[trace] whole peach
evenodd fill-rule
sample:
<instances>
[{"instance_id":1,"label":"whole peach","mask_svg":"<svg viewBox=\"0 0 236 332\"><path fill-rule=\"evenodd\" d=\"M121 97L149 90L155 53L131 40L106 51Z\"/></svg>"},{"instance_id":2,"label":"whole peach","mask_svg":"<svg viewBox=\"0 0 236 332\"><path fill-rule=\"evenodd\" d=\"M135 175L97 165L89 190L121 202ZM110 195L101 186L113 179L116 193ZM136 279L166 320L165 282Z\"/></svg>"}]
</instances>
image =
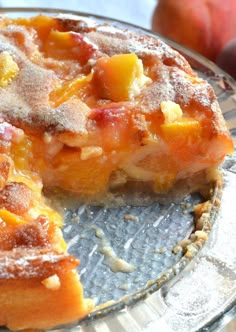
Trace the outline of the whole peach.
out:
<instances>
[{"instance_id":1,"label":"whole peach","mask_svg":"<svg viewBox=\"0 0 236 332\"><path fill-rule=\"evenodd\" d=\"M214 61L221 50L226 43L236 36L236 0L159 0L152 17L152 26L153 30L186 46Z\"/></svg>"}]
</instances>

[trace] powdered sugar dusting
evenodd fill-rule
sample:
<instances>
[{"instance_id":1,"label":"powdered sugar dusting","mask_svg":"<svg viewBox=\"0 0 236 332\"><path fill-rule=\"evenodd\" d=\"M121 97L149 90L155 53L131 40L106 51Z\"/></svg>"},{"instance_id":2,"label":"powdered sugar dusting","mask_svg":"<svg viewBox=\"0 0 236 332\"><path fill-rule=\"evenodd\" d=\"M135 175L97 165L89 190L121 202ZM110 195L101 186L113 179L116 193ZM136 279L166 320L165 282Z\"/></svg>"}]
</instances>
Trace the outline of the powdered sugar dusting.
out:
<instances>
[{"instance_id":1,"label":"powdered sugar dusting","mask_svg":"<svg viewBox=\"0 0 236 332\"><path fill-rule=\"evenodd\" d=\"M32 109L36 109L43 105L48 105L48 95L52 90L54 86L54 82L56 78L52 71L47 70L36 65L31 63L30 61L25 60L22 68L17 79L12 86L12 89L14 89L16 94L19 94Z\"/></svg>"},{"instance_id":2,"label":"powdered sugar dusting","mask_svg":"<svg viewBox=\"0 0 236 332\"><path fill-rule=\"evenodd\" d=\"M182 56L159 39L121 29L107 25L99 25L89 20L69 18L59 17L58 18L66 29L74 29L82 41L96 50L96 57L133 52L137 54L150 74L153 82L143 87L140 94L133 99L137 104L137 109L147 113L157 112L160 108L160 103L164 100L172 100L183 106L187 106L194 100L196 107L204 108L214 112L211 106L215 101L215 97L213 91L209 85L203 81L197 84L194 80L195 75L187 62ZM6 121L10 121L14 126L21 126L25 129L56 132L86 133L86 118L88 114L82 105L77 106L70 100L66 100L60 107L52 109L49 102L51 92L55 90L57 86L61 81L61 74L55 70L47 68L57 68L56 59L44 58L43 62L38 64L32 59L36 59L40 52L39 47L34 41L36 32L32 29L27 29L22 26L10 25L1 30L0 39L0 51L8 51L17 63L20 69L19 73L12 83L5 89L0 90L1 105L0 114ZM74 65L75 70L70 69L70 75L77 75L84 70L76 61ZM91 70L95 62L90 61L87 69ZM18 45L16 35L21 39L22 43ZM221 116L217 112L216 119Z\"/></svg>"},{"instance_id":3,"label":"powdered sugar dusting","mask_svg":"<svg viewBox=\"0 0 236 332\"><path fill-rule=\"evenodd\" d=\"M37 277L37 278L50 276L53 271L53 273L62 271L63 267L63 264L70 264L73 269L77 264L77 260L71 256L67 254L58 254L48 249L30 249L18 248L8 252L0 251L0 279L13 279L17 278L22 279L28 279Z\"/></svg>"}]
</instances>

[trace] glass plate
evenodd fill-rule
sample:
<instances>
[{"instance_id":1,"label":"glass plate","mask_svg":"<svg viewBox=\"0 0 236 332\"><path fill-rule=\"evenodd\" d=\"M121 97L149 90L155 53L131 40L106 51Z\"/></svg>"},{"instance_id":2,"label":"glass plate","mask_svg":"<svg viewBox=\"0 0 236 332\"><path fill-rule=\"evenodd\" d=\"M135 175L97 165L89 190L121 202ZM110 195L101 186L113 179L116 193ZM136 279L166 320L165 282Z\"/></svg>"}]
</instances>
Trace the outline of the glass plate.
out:
<instances>
[{"instance_id":1,"label":"glass plate","mask_svg":"<svg viewBox=\"0 0 236 332\"><path fill-rule=\"evenodd\" d=\"M219 324L222 313L230 310L236 300L236 254L234 248L236 237L236 227L232 217L236 214L235 208L229 205L229 199L236 188L236 165L235 155L226 159L222 169L225 182L222 199L221 209L212 209L210 216L203 228L212 226L210 237L203 249L196 248L191 259L187 258L176 244L184 239L188 239L194 230L192 207L202 199L197 195L188 196L178 203L162 204L153 203L145 206L128 206L116 208L108 208L83 205L66 211L65 218L64 235L67 242L69 252L80 258L79 270L86 297L92 297L97 305L96 310L83 320L59 330L86 331L156 331L159 327L160 331L190 332ZM183 54L195 70L213 86L232 135L236 139L236 89L234 81L211 62L171 41L161 37L166 42ZM89 17L101 22L107 22L119 27L131 29L153 37L157 35L136 26L98 16L64 10L6 8L0 10L12 16L30 16L40 13L53 14L71 14ZM212 199L213 206L219 193L215 187L215 194Z\"/></svg>"}]
</instances>

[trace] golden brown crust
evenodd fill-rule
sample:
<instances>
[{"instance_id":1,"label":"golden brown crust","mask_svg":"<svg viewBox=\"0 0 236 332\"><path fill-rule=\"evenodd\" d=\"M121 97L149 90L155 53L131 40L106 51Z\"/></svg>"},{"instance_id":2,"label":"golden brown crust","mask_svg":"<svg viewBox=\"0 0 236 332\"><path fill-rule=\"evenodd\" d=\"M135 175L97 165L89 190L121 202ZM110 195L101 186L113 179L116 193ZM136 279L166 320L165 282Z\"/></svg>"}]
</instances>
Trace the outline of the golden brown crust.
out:
<instances>
[{"instance_id":1,"label":"golden brown crust","mask_svg":"<svg viewBox=\"0 0 236 332\"><path fill-rule=\"evenodd\" d=\"M218 121L219 126L221 114L214 107L216 100L213 90L208 83L194 81L195 75L188 63L180 54L158 39L141 35L135 32L130 32L104 25L97 25L92 22L82 20L78 21L64 18L58 18L58 24L68 31L72 28L74 32L81 34L82 41L88 47L92 45L94 49L90 55L90 59L96 59L103 56L110 56L117 54L134 52L141 59L148 70L149 74L153 79L153 83L144 88L141 94L134 99L139 105L136 111L147 113L156 112L160 107L161 100L173 100L184 108L194 102L198 108L210 111ZM58 82L58 77L53 71L43 68L38 64L29 60L27 52L35 52L34 46L29 45L32 41L32 31L22 27L11 25L10 28L6 27L0 31L0 51L6 50L12 54L20 67L20 73L9 88L0 90L1 105L0 116L14 125L23 127L30 131L48 131L54 133L71 133L83 135L87 130L88 125L87 120L89 109L84 113L85 106L81 103L76 106L79 100L67 102L56 108L50 107L48 103L49 94L55 87ZM16 32L24 37L23 44L27 51L19 49L15 44L13 36ZM93 66L91 62L85 66L78 69L77 73L83 73L85 69Z\"/></svg>"},{"instance_id":2,"label":"golden brown crust","mask_svg":"<svg viewBox=\"0 0 236 332\"><path fill-rule=\"evenodd\" d=\"M0 279L18 279L43 278L47 278L52 274L62 272L68 269L74 269L79 264L79 260L63 251L59 251L54 248L54 241L61 242L60 234L56 233L56 226L51 223L46 217L41 216L34 221L21 225L8 225L1 221L0 226Z\"/></svg>"},{"instance_id":3,"label":"golden brown crust","mask_svg":"<svg viewBox=\"0 0 236 332\"><path fill-rule=\"evenodd\" d=\"M0 208L4 208L8 210L17 214L21 215L27 211L29 210L31 201L31 191L24 183L18 182L8 182L2 191L0 191Z\"/></svg>"},{"instance_id":4,"label":"golden brown crust","mask_svg":"<svg viewBox=\"0 0 236 332\"><path fill-rule=\"evenodd\" d=\"M83 134L87 132L86 127L86 119L88 112L88 108L81 101L71 101L54 109L49 107L48 102L44 102L45 98L47 101L50 90L45 83L49 84L50 78L47 71L33 64L34 70L29 75L32 82L32 86L26 86L26 82L28 81L28 74L25 78L23 70L19 75L18 79L7 90L0 89L0 97L2 102L0 110L0 117L14 125L14 126L23 128L27 130L27 132L39 132L44 133L45 131L54 133L69 132L79 134ZM41 72L43 70L42 79L39 79L37 72ZM39 89L35 89L33 82L37 82L36 86ZM29 93L31 89L33 93ZM45 89L40 89L41 86Z\"/></svg>"}]
</instances>

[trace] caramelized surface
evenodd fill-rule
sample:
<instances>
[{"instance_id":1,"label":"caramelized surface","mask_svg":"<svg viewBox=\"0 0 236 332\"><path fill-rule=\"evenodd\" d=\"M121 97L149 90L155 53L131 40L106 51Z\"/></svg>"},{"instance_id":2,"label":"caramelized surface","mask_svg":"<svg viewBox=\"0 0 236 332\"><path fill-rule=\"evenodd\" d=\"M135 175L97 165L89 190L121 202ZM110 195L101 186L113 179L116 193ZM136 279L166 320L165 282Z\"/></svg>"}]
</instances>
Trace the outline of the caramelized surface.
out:
<instances>
[{"instance_id":1,"label":"caramelized surface","mask_svg":"<svg viewBox=\"0 0 236 332\"><path fill-rule=\"evenodd\" d=\"M185 59L162 42L158 40L87 21L39 16L29 19L1 19L0 50L8 54L9 70L9 81L6 89L0 89L1 104L0 115L12 124L23 129L30 146L31 160L31 168L40 174L47 186L59 186L89 197L104 194L109 188L110 176L119 169L127 173L127 179L132 180L146 181L147 172L157 192L156 182L161 175L162 161L169 158L173 160L173 166L170 170L172 181L168 180L161 190L167 190L177 180L196 172L215 166L222 162L225 154L232 152L233 146L211 87L195 75ZM167 125L161 107L162 101L170 101L179 105L182 111L182 118ZM149 163L145 165L146 159L156 159L157 168L150 171ZM138 164L129 159L138 159ZM140 156L144 149L144 157ZM155 158L157 154L160 162ZM73 175L70 179L67 174Z\"/></svg>"}]
</instances>

